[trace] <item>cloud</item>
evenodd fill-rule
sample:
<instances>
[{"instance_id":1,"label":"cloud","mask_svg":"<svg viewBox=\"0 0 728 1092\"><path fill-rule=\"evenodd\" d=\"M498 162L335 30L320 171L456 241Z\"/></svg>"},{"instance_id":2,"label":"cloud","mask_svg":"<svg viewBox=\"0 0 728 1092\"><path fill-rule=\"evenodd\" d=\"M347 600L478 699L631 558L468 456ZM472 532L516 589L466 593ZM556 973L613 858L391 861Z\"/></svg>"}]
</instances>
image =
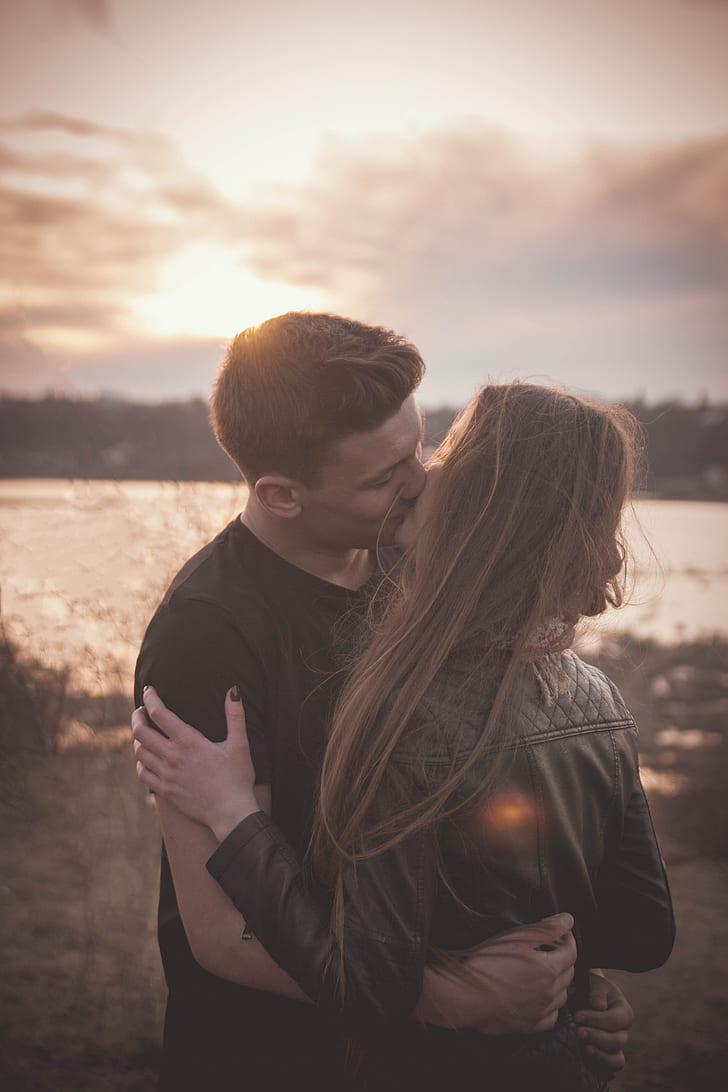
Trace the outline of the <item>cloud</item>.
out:
<instances>
[{"instance_id":1,"label":"cloud","mask_svg":"<svg viewBox=\"0 0 728 1092\"><path fill-rule=\"evenodd\" d=\"M89 23L97 29L105 29L110 26L112 19L112 6L110 0L73 0L74 6L77 7L82 17L86 19Z\"/></svg>"},{"instance_id":2,"label":"cloud","mask_svg":"<svg viewBox=\"0 0 728 1092\"><path fill-rule=\"evenodd\" d=\"M18 117L4 118L0 122L0 131L12 133L42 132L59 131L70 136L107 138L119 141L127 140L132 141L137 139L136 134L122 128L102 125L83 119L62 114L48 110L38 110Z\"/></svg>"},{"instance_id":3,"label":"cloud","mask_svg":"<svg viewBox=\"0 0 728 1092\"><path fill-rule=\"evenodd\" d=\"M446 284L455 276L466 291L461 272L476 276L469 286L504 299L526 291L547 301L577 290L581 295L630 294L637 288L650 294L677 281L684 290L715 284L728 256L728 225L724 214L728 185L728 137L670 149L636 152L605 148L554 164L530 156L500 134L478 125L432 134L392 150L391 160L382 156L380 145L353 153L333 147L320 165L318 179L306 188L288 193L288 209L257 210L253 231L257 245L254 257L260 271L324 285L349 274L379 280L387 293L431 283ZM674 261L673 269L664 269L665 259Z\"/></svg>"},{"instance_id":4,"label":"cloud","mask_svg":"<svg viewBox=\"0 0 728 1092\"><path fill-rule=\"evenodd\" d=\"M5 271L0 291L0 311L14 324L22 318L29 332L51 327L81 334L121 326L130 298L156 290L164 264L186 246L201 239L233 243L240 230L240 215L203 179L186 165L174 144L159 134L105 126L45 111L0 122L0 267ZM48 150L47 137L61 135L62 150Z\"/></svg>"},{"instance_id":5,"label":"cloud","mask_svg":"<svg viewBox=\"0 0 728 1092\"><path fill-rule=\"evenodd\" d=\"M252 261L261 275L329 289L351 312L407 330L438 364L482 379L484 362L512 370L542 371L573 385L586 371L614 393L634 392L636 384L651 385L662 368L678 385L701 373L707 389L723 375L728 337L728 137L643 149L596 146L559 162L534 155L500 132L474 122L433 132L406 142L330 146L313 181L255 215Z\"/></svg>"},{"instance_id":6,"label":"cloud","mask_svg":"<svg viewBox=\"0 0 728 1092\"><path fill-rule=\"evenodd\" d=\"M186 164L176 144L157 133L105 126L47 111L0 121L0 247L5 280L0 286L0 327L19 329L44 345L66 342L65 356L89 378L91 357L120 376L124 366L113 345L131 350L139 365L126 373L135 384L146 359L151 369L161 365L165 346L130 341L139 323L132 301L159 291L167 264L198 245L223 248L263 279L320 290L335 310L403 330L421 346L429 364L428 401L464 401L487 374L527 374L620 396L641 389L679 392L683 386L728 394L725 363L728 352L728 137L650 149L597 145L559 160L538 156L505 133L476 122L464 122L407 139L329 143L308 185L276 188L262 202L232 203Z\"/></svg>"},{"instance_id":7,"label":"cloud","mask_svg":"<svg viewBox=\"0 0 728 1092\"><path fill-rule=\"evenodd\" d=\"M111 306L105 307L93 304L76 303L72 304L38 304L23 308L0 310L0 331L16 331L30 327L35 330L46 328L65 330L82 329L92 332L106 332L110 329L120 329L123 324L124 313L122 309Z\"/></svg>"},{"instance_id":8,"label":"cloud","mask_svg":"<svg viewBox=\"0 0 728 1092\"><path fill-rule=\"evenodd\" d=\"M111 30L113 23L113 14L111 0L46 0L46 6L51 8L56 16L59 9L70 20L79 21L99 32L107 32Z\"/></svg>"}]
</instances>

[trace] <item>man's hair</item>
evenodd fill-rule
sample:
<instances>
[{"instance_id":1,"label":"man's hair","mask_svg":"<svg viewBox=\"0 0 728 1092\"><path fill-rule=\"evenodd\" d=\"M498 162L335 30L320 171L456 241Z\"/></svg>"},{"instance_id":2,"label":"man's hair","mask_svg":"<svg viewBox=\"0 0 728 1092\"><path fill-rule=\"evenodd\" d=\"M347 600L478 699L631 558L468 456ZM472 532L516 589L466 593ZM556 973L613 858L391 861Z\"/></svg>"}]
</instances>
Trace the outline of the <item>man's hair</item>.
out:
<instances>
[{"instance_id":1,"label":"man's hair","mask_svg":"<svg viewBox=\"0 0 728 1092\"><path fill-rule=\"evenodd\" d=\"M314 480L331 444L345 435L375 429L400 410L402 403L419 385L425 368L417 348L395 332L327 313L290 312L244 330L231 340L211 397L211 421L217 441L251 485L264 473L277 472L305 481Z\"/></svg>"}]
</instances>

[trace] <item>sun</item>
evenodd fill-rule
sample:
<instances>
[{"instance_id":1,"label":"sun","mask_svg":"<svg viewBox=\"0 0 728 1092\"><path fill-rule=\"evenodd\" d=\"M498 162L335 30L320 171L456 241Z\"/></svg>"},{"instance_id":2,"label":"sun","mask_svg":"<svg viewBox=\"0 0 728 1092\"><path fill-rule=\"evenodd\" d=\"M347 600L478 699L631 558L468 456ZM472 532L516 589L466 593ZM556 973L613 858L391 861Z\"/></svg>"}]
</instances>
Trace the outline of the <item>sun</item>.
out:
<instances>
[{"instance_id":1,"label":"sun","mask_svg":"<svg viewBox=\"0 0 728 1092\"><path fill-rule=\"evenodd\" d=\"M237 331L289 310L330 310L330 303L323 292L308 288L260 279L247 269L225 248L204 244L188 247L184 253L170 260L163 272L159 288L155 293L134 298L130 303L131 313L145 333L160 336L188 335L193 336L231 336Z\"/></svg>"}]
</instances>

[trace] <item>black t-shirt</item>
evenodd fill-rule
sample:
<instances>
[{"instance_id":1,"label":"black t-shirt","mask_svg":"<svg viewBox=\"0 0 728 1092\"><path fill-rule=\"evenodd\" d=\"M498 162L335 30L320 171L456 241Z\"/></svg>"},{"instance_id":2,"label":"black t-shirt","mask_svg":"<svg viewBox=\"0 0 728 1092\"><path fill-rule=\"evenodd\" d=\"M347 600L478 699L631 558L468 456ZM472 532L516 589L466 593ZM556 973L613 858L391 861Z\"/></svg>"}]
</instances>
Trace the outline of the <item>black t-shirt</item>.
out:
<instances>
[{"instance_id":1,"label":"black t-shirt","mask_svg":"<svg viewBox=\"0 0 728 1092\"><path fill-rule=\"evenodd\" d=\"M342 678L342 668L372 588L368 586L354 593L313 576L270 552L237 518L185 565L170 586L149 625L138 659L135 683L137 704L144 684L153 685L169 708L214 740L225 738L224 697L231 685L240 686L258 781L272 784L273 818L302 856L307 848L317 779L325 743L325 727ZM249 1079L270 1090L308 1081L321 1090L354 1087L343 1074L336 1030L311 1006L228 983L202 970L192 957L180 919L168 864L163 852L159 908L159 943L169 990L161 1087L175 1092L238 1089ZM391 565L395 555L389 550L384 562Z\"/></svg>"}]
</instances>

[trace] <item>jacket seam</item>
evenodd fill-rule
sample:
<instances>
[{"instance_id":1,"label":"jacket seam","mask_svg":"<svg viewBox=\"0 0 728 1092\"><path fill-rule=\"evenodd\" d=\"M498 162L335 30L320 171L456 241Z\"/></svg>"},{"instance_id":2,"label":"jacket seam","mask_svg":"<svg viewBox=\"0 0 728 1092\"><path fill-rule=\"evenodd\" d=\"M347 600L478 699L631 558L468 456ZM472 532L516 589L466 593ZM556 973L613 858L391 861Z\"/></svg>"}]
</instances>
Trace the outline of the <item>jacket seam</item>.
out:
<instances>
[{"instance_id":1,"label":"jacket seam","mask_svg":"<svg viewBox=\"0 0 728 1092\"><path fill-rule=\"evenodd\" d=\"M538 803L538 814L542 815L544 806L544 794L543 787L544 775L534 751L530 747L526 753L526 758L531 786ZM541 892L546 888L547 879L546 875L547 871L544 849L544 834L542 824L540 820L536 825L537 853L539 884L537 891Z\"/></svg>"},{"instance_id":2,"label":"jacket seam","mask_svg":"<svg viewBox=\"0 0 728 1092\"><path fill-rule=\"evenodd\" d=\"M601 839L602 845L606 845L606 832L608 824L608 820L611 816L614 810L615 804L619 797L619 790L621 783L621 774L617 746L613 734L610 733L610 740L612 747L613 763L614 771L612 779L612 797L609 810L605 814L601 832Z\"/></svg>"},{"instance_id":3,"label":"jacket seam","mask_svg":"<svg viewBox=\"0 0 728 1092\"><path fill-rule=\"evenodd\" d=\"M549 730L535 734L520 736L508 742L503 751L514 751L524 748L531 748L545 743L602 732L611 732L635 729L634 718L628 717L623 719L590 725L570 726L566 728ZM408 764L416 763L431 766L451 765L453 756L414 755L400 754L396 756L397 763ZM493 747L485 750L484 757L497 753L501 749Z\"/></svg>"}]
</instances>

